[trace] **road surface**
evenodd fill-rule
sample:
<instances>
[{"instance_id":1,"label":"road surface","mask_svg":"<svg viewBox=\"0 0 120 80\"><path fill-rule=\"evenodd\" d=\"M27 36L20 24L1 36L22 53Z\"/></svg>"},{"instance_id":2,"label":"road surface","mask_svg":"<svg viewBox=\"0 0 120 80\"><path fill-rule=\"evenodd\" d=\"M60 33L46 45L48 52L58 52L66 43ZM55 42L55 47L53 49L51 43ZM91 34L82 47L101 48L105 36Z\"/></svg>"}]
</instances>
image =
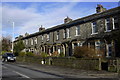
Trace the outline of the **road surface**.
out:
<instances>
[{"instance_id":1,"label":"road surface","mask_svg":"<svg viewBox=\"0 0 120 80\"><path fill-rule=\"evenodd\" d=\"M30 68L23 67L16 65L8 63L2 63L2 80L98 80L96 79L103 80L120 80L118 79L112 78L114 79L110 78L95 78L97 77L89 78L78 78L67 76L63 75L65 76L61 75L48 72L40 71L42 70L37 70Z\"/></svg>"}]
</instances>

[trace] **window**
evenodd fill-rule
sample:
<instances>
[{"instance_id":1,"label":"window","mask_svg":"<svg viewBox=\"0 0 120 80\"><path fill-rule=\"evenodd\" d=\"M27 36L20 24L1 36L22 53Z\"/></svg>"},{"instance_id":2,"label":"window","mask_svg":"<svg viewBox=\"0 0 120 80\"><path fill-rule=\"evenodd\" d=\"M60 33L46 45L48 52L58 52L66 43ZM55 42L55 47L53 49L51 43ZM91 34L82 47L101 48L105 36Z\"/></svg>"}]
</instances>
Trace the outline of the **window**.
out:
<instances>
[{"instance_id":1,"label":"window","mask_svg":"<svg viewBox=\"0 0 120 80\"><path fill-rule=\"evenodd\" d=\"M26 40L26 45L28 45L28 40Z\"/></svg>"},{"instance_id":2,"label":"window","mask_svg":"<svg viewBox=\"0 0 120 80\"><path fill-rule=\"evenodd\" d=\"M74 49L79 45L77 43L73 43L73 49Z\"/></svg>"},{"instance_id":3,"label":"window","mask_svg":"<svg viewBox=\"0 0 120 80\"><path fill-rule=\"evenodd\" d=\"M76 35L80 35L80 26L76 26Z\"/></svg>"},{"instance_id":4,"label":"window","mask_svg":"<svg viewBox=\"0 0 120 80\"><path fill-rule=\"evenodd\" d=\"M58 50L59 55L61 51L59 47Z\"/></svg>"},{"instance_id":5,"label":"window","mask_svg":"<svg viewBox=\"0 0 120 80\"><path fill-rule=\"evenodd\" d=\"M31 39L31 45L33 45L33 39Z\"/></svg>"},{"instance_id":6,"label":"window","mask_svg":"<svg viewBox=\"0 0 120 80\"><path fill-rule=\"evenodd\" d=\"M100 41L98 40L96 41L95 42L95 49L100 50Z\"/></svg>"},{"instance_id":7,"label":"window","mask_svg":"<svg viewBox=\"0 0 120 80\"><path fill-rule=\"evenodd\" d=\"M41 38L43 42L43 34L41 37Z\"/></svg>"},{"instance_id":8,"label":"window","mask_svg":"<svg viewBox=\"0 0 120 80\"><path fill-rule=\"evenodd\" d=\"M118 17L117 16L112 18L113 24L113 29L118 29L119 28Z\"/></svg>"},{"instance_id":9,"label":"window","mask_svg":"<svg viewBox=\"0 0 120 80\"><path fill-rule=\"evenodd\" d=\"M107 44L107 57L113 56L112 55L112 45L111 44Z\"/></svg>"},{"instance_id":10,"label":"window","mask_svg":"<svg viewBox=\"0 0 120 80\"><path fill-rule=\"evenodd\" d=\"M70 29L67 29L67 38L70 38Z\"/></svg>"},{"instance_id":11,"label":"window","mask_svg":"<svg viewBox=\"0 0 120 80\"><path fill-rule=\"evenodd\" d=\"M49 37L50 38L48 33L47 36L47 41L49 41Z\"/></svg>"},{"instance_id":12,"label":"window","mask_svg":"<svg viewBox=\"0 0 120 80\"><path fill-rule=\"evenodd\" d=\"M77 46L83 46L83 43L81 42L77 44L79 45Z\"/></svg>"},{"instance_id":13,"label":"window","mask_svg":"<svg viewBox=\"0 0 120 80\"><path fill-rule=\"evenodd\" d=\"M110 18L106 18L105 20L106 24L105 22L106 27L106 31L111 31L110 20Z\"/></svg>"},{"instance_id":14,"label":"window","mask_svg":"<svg viewBox=\"0 0 120 80\"><path fill-rule=\"evenodd\" d=\"M59 39L59 31L57 31L57 37L56 35L58 41Z\"/></svg>"},{"instance_id":15,"label":"window","mask_svg":"<svg viewBox=\"0 0 120 80\"><path fill-rule=\"evenodd\" d=\"M92 34L94 34L98 32L97 22L96 24L96 22L92 22Z\"/></svg>"},{"instance_id":16,"label":"window","mask_svg":"<svg viewBox=\"0 0 120 80\"><path fill-rule=\"evenodd\" d=\"M64 29L63 32L63 38L66 38L67 36L66 29Z\"/></svg>"},{"instance_id":17,"label":"window","mask_svg":"<svg viewBox=\"0 0 120 80\"><path fill-rule=\"evenodd\" d=\"M35 37L35 44L37 44L37 37Z\"/></svg>"}]
</instances>

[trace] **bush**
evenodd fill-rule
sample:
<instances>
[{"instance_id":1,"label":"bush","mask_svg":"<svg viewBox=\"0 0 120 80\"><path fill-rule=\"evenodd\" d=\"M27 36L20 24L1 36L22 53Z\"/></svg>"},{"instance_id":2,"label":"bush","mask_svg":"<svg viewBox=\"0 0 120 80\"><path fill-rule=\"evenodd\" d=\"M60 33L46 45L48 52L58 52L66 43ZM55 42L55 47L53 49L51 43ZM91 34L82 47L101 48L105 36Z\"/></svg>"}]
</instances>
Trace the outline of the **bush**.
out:
<instances>
[{"instance_id":1,"label":"bush","mask_svg":"<svg viewBox=\"0 0 120 80\"><path fill-rule=\"evenodd\" d=\"M0 54L1 55L2 55L8 51L2 51Z\"/></svg>"},{"instance_id":2,"label":"bush","mask_svg":"<svg viewBox=\"0 0 120 80\"><path fill-rule=\"evenodd\" d=\"M73 56L75 56L77 58L96 58L103 57L103 52L99 50L95 50L94 48L88 48L87 46L83 46L81 47L77 47L75 48Z\"/></svg>"},{"instance_id":3,"label":"bush","mask_svg":"<svg viewBox=\"0 0 120 80\"><path fill-rule=\"evenodd\" d=\"M48 54L44 52L43 51L40 55L40 57L44 57L42 58L48 57Z\"/></svg>"},{"instance_id":4,"label":"bush","mask_svg":"<svg viewBox=\"0 0 120 80\"><path fill-rule=\"evenodd\" d=\"M54 57L58 57L59 55L58 51L57 51L53 52L54 53L50 56Z\"/></svg>"},{"instance_id":5,"label":"bush","mask_svg":"<svg viewBox=\"0 0 120 80\"><path fill-rule=\"evenodd\" d=\"M14 52L17 57L21 51L25 48L25 46L23 42L24 41L19 40L21 41L19 41L15 44L14 45Z\"/></svg>"},{"instance_id":6,"label":"bush","mask_svg":"<svg viewBox=\"0 0 120 80\"><path fill-rule=\"evenodd\" d=\"M59 57L65 57L64 53L62 51L59 55Z\"/></svg>"},{"instance_id":7,"label":"bush","mask_svg":"<svg viewBox=\"0 0 120 80\"><path fill-rule=\"evenodd\" d=\"M31 57L35 55L31 52L26 52L26 56Z\"/></svg>"},{"instance_id":8,"label":"bush","mask_svg":"<svg viewBox=\"0 0 120 80\"><path fill-rule=\"evenodd\" d=\"M24 52L20 52L19 55L21 57L23 57L27 54Z\"/></svg>"}]
</instances>

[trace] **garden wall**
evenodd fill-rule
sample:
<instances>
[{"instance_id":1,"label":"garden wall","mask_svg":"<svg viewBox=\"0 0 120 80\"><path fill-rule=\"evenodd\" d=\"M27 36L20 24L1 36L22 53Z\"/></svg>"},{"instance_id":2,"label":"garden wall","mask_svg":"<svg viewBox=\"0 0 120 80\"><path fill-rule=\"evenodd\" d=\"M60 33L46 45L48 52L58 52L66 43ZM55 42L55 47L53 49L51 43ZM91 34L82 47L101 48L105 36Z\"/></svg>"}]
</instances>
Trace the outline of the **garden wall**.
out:
<instances>
[{"instance_id":1,"label":"garden wall","mask_svg":"<svg viewBox=\"0 0 120 80\"><path fill-rule=\"evenodd\" d=\"M120 58L112 58L114 59L109 59L108 62L108 71L116 72L120 72Z\"/></svg>"},{"instance_id":2,"label":"garden wall","mask_svg":"<svg viewBox=\"0 0 120 80\"><path fill-rule=\"evenodd\" d=\"M52 63L52 65L61 66L69 67L74 68L76 68L88 70L101 70L101 60L99 59L81 59L77 58L79 59L73 58L59 58L59 59L57 58L53 58Z\"/></svg>"},{"instance_id":3,"label":"garden wall","mask_svg":"<svg viewBox=\"0 0 120 80\"><path fill-rule=\"evenodd\" d=\"M45 59L38 57L24 57L26 58L22 57L18 57L17 60L19 62L35 63L42 64L42 60L44 63L43 64L49 65L60 66L64 67L75 68L87 70L101 70L101 59L86 59L72 58L62 58L56 57L50 58L52 57L47 58L43 58Z\"/></svg>"}]
</instances>

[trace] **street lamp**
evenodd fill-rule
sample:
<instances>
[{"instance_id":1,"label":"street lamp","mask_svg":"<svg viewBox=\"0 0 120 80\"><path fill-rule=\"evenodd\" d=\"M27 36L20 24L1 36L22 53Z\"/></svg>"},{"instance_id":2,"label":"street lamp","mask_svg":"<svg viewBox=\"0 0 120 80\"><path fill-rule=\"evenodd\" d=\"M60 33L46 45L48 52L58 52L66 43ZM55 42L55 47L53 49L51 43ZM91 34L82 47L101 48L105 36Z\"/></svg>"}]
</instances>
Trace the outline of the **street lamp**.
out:
<instances>
[{"instance_id":1,"label":"street lamp","mask_svg":"<svg viewBox=\"0 0 120 80\"><path fill-rule=\"evenodd\" d=\"M14 27L15 23L13 21L12 24L13 30L12 41L12 52L13 54L14 44Z\"/></svg>"},{"instance_id":2,"label":"street lamp","mask_svg":"<svg viewBox=\"0 0 120 80\"><path fill-rule=\"evenodd\" d=\"M13 54L14 44L14 25L15 25L14 21L9 20L8 22L12 23L10 22L12 22L13 33L12 34L12 49L11 50Z\"/></svg>"}]
</instances>

